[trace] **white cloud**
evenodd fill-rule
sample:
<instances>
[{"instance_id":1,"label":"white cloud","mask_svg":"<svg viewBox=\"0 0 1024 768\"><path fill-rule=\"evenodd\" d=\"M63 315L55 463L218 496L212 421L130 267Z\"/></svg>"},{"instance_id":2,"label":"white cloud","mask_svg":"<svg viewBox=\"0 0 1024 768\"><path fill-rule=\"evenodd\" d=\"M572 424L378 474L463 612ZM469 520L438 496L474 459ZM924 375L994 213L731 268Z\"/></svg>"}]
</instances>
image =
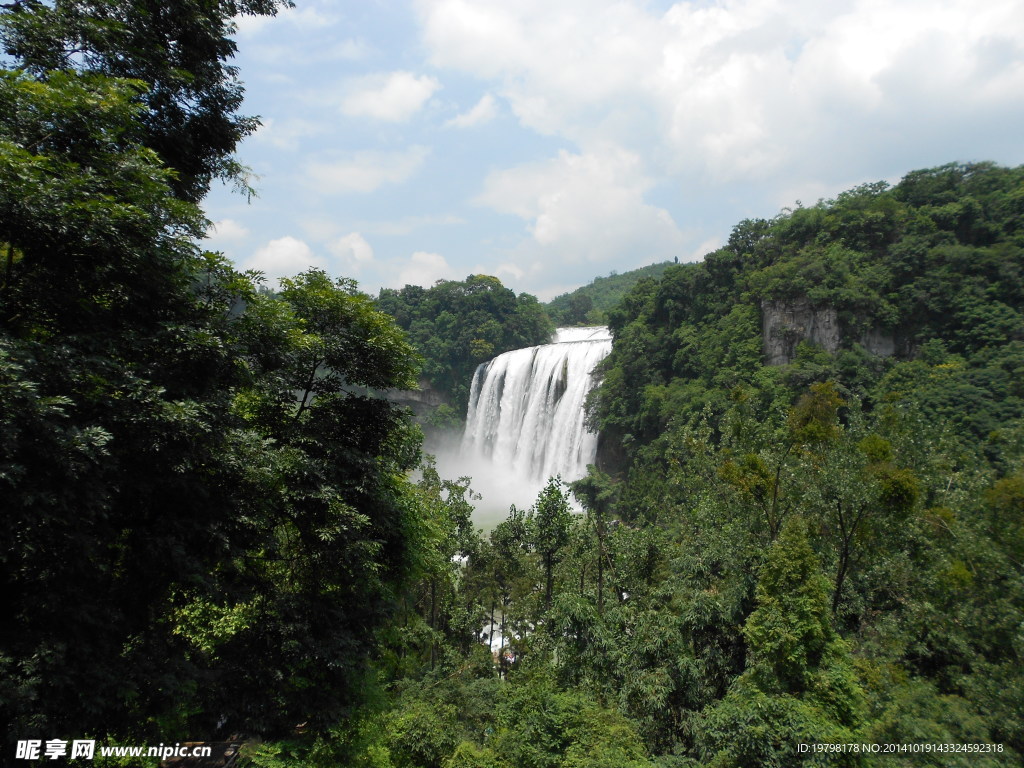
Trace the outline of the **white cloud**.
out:
<instances>
[{"instance_id":1,"label":"white cloud","mask_svg":"<svg viewBox=\"0 0 1024 768\"><path fill-rule=\"evenodd\" d=\"M632 94L645 88L645 81L660 62L658 20L631 3L587 0L561 0L557 4L540 0L524 0L515 4L466 0L423 0L419 3L424 37L433 65L460 70L495 84L523 125L544 133L576 134L589 132L588 124L597 129L604 117L592 114L588 106L606 104L611 97L627 98L626 108L637 101Z\"/></svg>"},{"instance_id":2,"label":"white cloud","mask_svg":"<svg viewBox=\"0 0 1024 768\"><path fill-rule=\"evenodd\" d=\"M452 279L454 272L442 255L435 253L419 251L413 253L407 261L396 263L397 276L391 283L391 287L401 288L407 285L419 285L425 287L431 287L438 279Z\"/></svg>"},{"instance_id":3,"label":"white cloud","mask_svg":"<svg viewBox=\"0 0 1024 768\"><path fill-rule=\"evenodd\" d=\"M866 161L899 157L901 165L948 160L963 147L976 147L974 155L986 156L992 146L1013 147L1008 128L1024 119L1024 49L1016 32L1024 28L1024 5L1017 0L993 0L980 7L974 0L865 0L831 4L802 0L715 0L705 3L677 2L661 14L654 4L633 0L521 0L515 4L494 0L417 0L423 38L433 65L473 75L505 99L523 127L570 140L583 150L611 141L641 154L651 166L694 186L756 180L773 185L811 176L831 181L875 172ZM948 147L937 159L933 147Z\"/></svg>"},{"instance_id":4,"label":"white cloud","mask_svg":"<svg viewBox=\"0 0 1024 768\"><path fill-rule=\"evenodd\" d=\"M244 221L256 245L288 231L319 249L334 263L331 246L354 232L374 243L374 261L360 275L384 283L415 262L394 255L440 251L460 278L477 267L538 293L550 284L568 287L605 272L676 255L683 261L727 237L729 225L745 217L772 215L798 198L809 204L856 184L954 160L1024 161L1018 126L1024 121L1024 2L1011 0L849 0L841 4L812 0L457 0L412 0L415 25L388 26L386 3L345 8L328 0L302 0L308 32L297 33L299 16L267 21L266 32L243 44L239 64L251 87L251 110L276 118L251 143L250 163L265 173L267 197L259 215L229 204L210 218ZM364 62L342 67L340 77L378 73L329 85L315 79L340 70L319 63L330 55ZM440 231L438 212L460 213L468 220L456 230ZM477 201L488 209L464 209L467 185L484 178ZM405 181L441 169L428 192ZM358 21L320 30L316 25L343 13ZM500 140L485 157L478 141L499 130ZM261 233L275 216L288 219L288 227ZM338 193L377 193L339 205ZM271 148L308 152L270 160ZM480 135L453 133L494 120ZM430 140L411 131L448 127ZM289 88L267 82L276 76L292 78ZM291 161L293 172L282 175L281 162ZM460 138L474 151L458 153ZM302 182L302 193L283 185ZM275 47L283 58L267 61Z\"/></svg>"},{"instance_id":5,"label":"white cloud","mask_svg":"<svg viewBox=\"0 0 1024 768\"><path fill-rule=\"evenodd\" d=\"M341 111L348 116L367 117L387 122L404 122L409 120L441 86L438 80L426 75L417 76L407 70L388 73L378 73L354 79L348 83L341 105Z\"/></svg>"},{"instance_id":6,"label":"white cloud","mask_svg":"<svg viewBox=\"0 0 1024 768\"><path fill-rule=\"evenodd\" d=\"M261 271L270 279L293 276L312 267L327 268L326 260L315 254L305 242L291 236L287 236L269 241L243 262L241 266L244 269L253 269Z\"/></svg>"},{"instance_id":7,"label":"white cloud","mask_svg":"<svg viewBox=\"0 0 1024 768\"><path fill-rule=\"evenodd\" d=\"M328 250L339 260L342 272L346 274L357 274L364 268L374 263L374 253L372 247L359 232L352 232L328 244Z\"/></svg>"},{"instance_id":8,"label":"white cloud","mask_svg":"<svg viewBox=\"0 0 1024 768\"><path fill-rule=\"evenodd\" d=\"M242 240L249 235L249 230L243 225L235 220L226 218L215 222L211 222L207 230L207 237L215 242L233 242Z\"/></svg>"},{"instance_id":9,"label":"white cloud","mask_svg":"<svg viewBox=\"0 0 1024 768\"><path fill-rule=\"evenodd\" d=\"M688 254L682 254L680 261L687 262L693 262L702 260L708 254L723 246L725 243L722 237L718 236L714 236L706 239L696 245L689 248ZM639 264L636 266L643 266L643 264Z\"/></svg>"},{"instance_id":10,"label":"white cloud","mask_svg":"<svg viewBox=\"0 0 1024 768\"><path fill-rule=\"evenodd\" d=\"M682 236L668 212L645 202L644 197L653 184L643 173L640 159L636 154L612 145L606 145L595 151L581 154L563 151L554 159L495 172L489 175L477 202L500 212L513 214L525 220L534 243L559 261L603 262L639 247L649 248L652 253L675 253L682 241Z\"/></svg>"},{"instance_id":11,"label":"white cloud","mask_svg":"<svg viewBox=\"0 0 1024 768\"><path fill-rule=\"evenodd\" d=\"M517 281L522 279L526 273L519 265L508 262L500 264L496 267L492 268L493 275L500 278L510 278ZM481 267L474 270L474 273L487 273L487 268Z\"/></svg>"},{"instance_id":12,"label":"white cloud","mask_svg":"<svg viewBox=\"0 0 1024 768\"><path fill-rule=\"evenodd\" d=\"M305 140L325 133L329 130L326 125L297 117L290 117L280 120L276 120L272 118L264 118L261 126L254 135L255 140L267 143L276 148L288 151L294 151L301 148Z\"/></svg>"},{"instance_id":13,"label":"white cloud","mask_svg":"<svg viewBox=\"0 0 1024 768\"><path fill-rule=\"evenodd\" d=\"M447 127L467 128L485 124L497 116L497 103L491 94L487 93L469 110L456 116L445 123Z\"/></svg>"},{"instance_id":14,"label":"white cloud","mask_svg":"<svg viewBox=\"0 0 1024 768\"><path fill-rule=\"evenodd\" d=\"M260 34L265 31L273 32L275 25L281 26L286 24L305 31L318 30L333 26L339 21L339 17L334 13L318 8L316 4L304 3L290 8L286 8L279 11L276 16L246 15L235 16L233 20L237 26L239 37L250 37Z\"/></svg>"},{"instance_id":15,"label":"white cloud","mask_svg":"<svg viewBox=\"0 0 1024 768\"><path fill-rule=\"evenodd\" d=\"M402 152L365 151L355 153L339 161L324 161L310 163L305 171L320 193L366 193L371 192L386 184L399 184L407 180L418 170L429 153L428 148L421 146L414 146Z\"/></svg>"}]
</instances>

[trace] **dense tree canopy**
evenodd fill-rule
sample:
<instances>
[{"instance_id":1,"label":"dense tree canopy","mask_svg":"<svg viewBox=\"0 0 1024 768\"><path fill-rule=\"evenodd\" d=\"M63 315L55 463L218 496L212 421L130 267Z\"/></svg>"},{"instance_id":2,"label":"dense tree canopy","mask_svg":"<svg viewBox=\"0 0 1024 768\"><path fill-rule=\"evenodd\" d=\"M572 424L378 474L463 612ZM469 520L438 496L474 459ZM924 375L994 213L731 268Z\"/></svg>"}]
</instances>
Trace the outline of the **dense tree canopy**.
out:
<instances>
[{"instance_id":1,"label":"dense tree canopy","mask_svg":"<svg viewBox=\"0 0 1024 768\"><path fill-rule=\"evenodd\" d=\"M983 437L1006 421L1024 415L1017 374L1024 341L1024 238L1020 200L1024 170L980 164L948 166L910 174L892 189L881 183L862 186L811 207L789 210L773 220L743 221L735 227L726 246L708 255L702 263L670 266L660 281L641 281L610 316L616 347L605 363L605 382L595 400L595 423L631 454L663 432L672 419L693 417L709 402L721 413L730 389L743 385L764 393L769 376L784 386L833 377L872 403L890 390L909 391L921 369L916 361L947 365L944 383L933 380L921 393L929 410ZM764 369L762 358L762 313L772 303L800 301L836 311L843 344L820 371L809 347L800 364L780 370ZM886 361L868 352L876 338L888 339L896 356ZM872 391L881 374L890 378Z\"/></svg>"},{"instance_id":2,"label":"dense tree canopy","mask_svg":"<svg viewBox=\"0 0 1024 768\"><path fill-rule=\"evenodd\" d=\"M282 734L300 722L333 723L359 701L375 630L394 609L397 586L413 571L419 511L407 474L418 462L419 434L403 410L361 393L366 388L409 387L415 384L418 359L400 331L350 282L313 271L288 281L278 297L259 291L256 276L237 274L219 257L196 248L206 222L192 202L215 175L233 174L230 151L252 123L233 114L241 94L228 67L230 16L238 11L272 12L273 4L23 3L8 5L0 18L14 65L0 73L0 246L4 258L0 302L0 499L8 535L0 553L5 621L0 632L0 717L11 737L146 734L167 741L228 729Z\"/></svg>"},{"instance_id":3,"label":"dense tree canopy","mask_svg":"<svg viewBox=\"0 0 1024 768\"><path fill-rule=\"evenodd\" d=\"M228 63L237 48L229 36L234 30L232 18L238 15L272 15L291 4L290 0L131 0L59 0L51 4L35 0L17 0L4 6L0 36L4 50L25 70L41 80L56 72L88 74L141 83L139 98L144 108L138 115L135 127L143 144L156 152L163 164L176 171L168 181L176 196L195 202L204 196L213 178L243 183L242 169L232 155L236 144L259 125L256 119L237 115L244 93L235 68Z\"/></svg>"}]
</instances>

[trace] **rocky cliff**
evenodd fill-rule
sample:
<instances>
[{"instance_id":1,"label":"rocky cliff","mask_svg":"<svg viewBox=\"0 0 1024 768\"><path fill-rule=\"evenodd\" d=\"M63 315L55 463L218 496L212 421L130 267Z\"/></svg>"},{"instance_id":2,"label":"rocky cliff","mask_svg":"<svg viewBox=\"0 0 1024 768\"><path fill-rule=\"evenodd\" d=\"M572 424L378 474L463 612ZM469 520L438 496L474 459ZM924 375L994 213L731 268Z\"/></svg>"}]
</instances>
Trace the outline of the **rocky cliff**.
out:
<instances>
[{"instance_id":1,"label":"rocky cliff","mask_svg":"<svg viewBox=\"0 0 1024 768\"><path fill-rule=\"evenodd\" d=\"M413 390L388 390L385 394L388 400L397 404L409 407L418 418L423 417L439 406L447 402L442 393L431 386L429 381L424 379L419 382L419 389Z\"/></svg>"},{"instance_id":2,"label":"rocky cliff","mask_svg":"<svg viewBox=\"0 0 1024 768\"><path fill-rule=\"evenodd\" d=\"M836 308L826 305L815 305L806 297L787 301L762 301L762 349L767 365L784 365L794 360L797 345L802 341L808 341L831 353L837 352L846 340ZM871 329L857 340L869 353L882 357L892 356L896 351L896 343L893 335L879 329Z\"/></svg>"},{"instance_id":3,"label":"rocky cliff","mask_svg":"<svg viewBox=\"0 0 1024 768\"><path fill-rule=\"evenodd\" d=\"M801 341L809 341L832 353L839 349L842 340L837 311L831 306L815 307L808 298L788 301L762 301L762 345L766 363L770 365L781 365L790 362L794 357L797 344Z\"/></svg>"}]
</instances>

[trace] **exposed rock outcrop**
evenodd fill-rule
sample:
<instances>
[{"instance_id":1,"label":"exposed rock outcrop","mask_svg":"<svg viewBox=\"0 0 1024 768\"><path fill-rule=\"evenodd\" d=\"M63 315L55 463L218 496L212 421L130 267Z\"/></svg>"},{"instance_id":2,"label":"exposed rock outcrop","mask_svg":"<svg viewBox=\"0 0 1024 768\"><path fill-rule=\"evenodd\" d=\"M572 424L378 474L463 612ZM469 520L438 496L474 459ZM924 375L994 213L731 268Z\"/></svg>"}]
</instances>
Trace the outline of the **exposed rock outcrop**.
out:
<instances>
[{"instance_id":1,"label":"exposed rock outcrop","mask_svg":"<svg viewBox=\"0 0 1024 768\"><path fill-rule=\"evenodd\" d=\"M791 362L795 355L796 348L800 341L809 341L832 353L840 349L841 333L837 310L829 306L815 307L809 299L798 299L790 301L762 301L762 342L765 359L768 365L781 365Z\"/></svg>"},{"instance_id":2,"label":"exposed rock outcrop","mask_svg":"<svg viewBox=\"0 0 1024 768\"><path fill-rule=\"evenodd\" d=\"M421 417L446 402L444 395L437 390L433 389L428 381L424 379L419 382L419 389L413 390L386 390L385 395L388 400L397 404L409 407L417 417Z\"/></svg>"},{"instance_id":3,"label":"exposed rock outcrop","mask_svg":"<svg viewBox=\"0 0 1024 768\"><path fill-rule=\"evenodd\" d=\"M827 305L814 305L809 299L801 298L788 301L762 301L762 346L766 365L785 365L794 359L797 345L802 341L808 341L831 353L838 351L846 339L836 309ZM862 335L858 340L868 353L881 357L893 356L897 351L897 342L892 334L874 327Z\"/></svg>"},{"instance_id":4,"label":"exposed rock outcrop","mask_svg":"<svg viewBox=\"0 0 1024 768\"><path fill-rule=\"evenodd\" d=\"M896 341L893 335L877 329L872 329L865 334L861 340L862 344L867 351L872 354L881 357L888 357L896 354L897 348Z\"/></svg>"}]
</instances>

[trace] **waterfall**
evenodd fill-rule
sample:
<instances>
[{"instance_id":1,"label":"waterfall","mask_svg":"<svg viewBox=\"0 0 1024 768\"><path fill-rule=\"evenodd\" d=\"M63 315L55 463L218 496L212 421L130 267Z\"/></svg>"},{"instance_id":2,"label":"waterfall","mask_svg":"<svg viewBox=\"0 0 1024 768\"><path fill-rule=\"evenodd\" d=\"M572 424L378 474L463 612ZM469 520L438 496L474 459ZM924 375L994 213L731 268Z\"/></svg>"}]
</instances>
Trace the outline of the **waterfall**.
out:
<instances>
[{"instance_id":1,"label":"waterfall","mask_svg":"<svg viewBox=\"0 0 1024 768\"><path fill-rule=\"evenodd\" d=\"M595 462L598 438L584 427L584 405L586 396L594 384L592 370L612 349L611 335L606 327L558 328L552 343L505 353L478 367L473 378L466 425L461 448L462 455L488 460L497 470L518 478L538 489L550 476L559 475L567 481L585 477L587 465Z\"/></svg>"}]
</instances>

